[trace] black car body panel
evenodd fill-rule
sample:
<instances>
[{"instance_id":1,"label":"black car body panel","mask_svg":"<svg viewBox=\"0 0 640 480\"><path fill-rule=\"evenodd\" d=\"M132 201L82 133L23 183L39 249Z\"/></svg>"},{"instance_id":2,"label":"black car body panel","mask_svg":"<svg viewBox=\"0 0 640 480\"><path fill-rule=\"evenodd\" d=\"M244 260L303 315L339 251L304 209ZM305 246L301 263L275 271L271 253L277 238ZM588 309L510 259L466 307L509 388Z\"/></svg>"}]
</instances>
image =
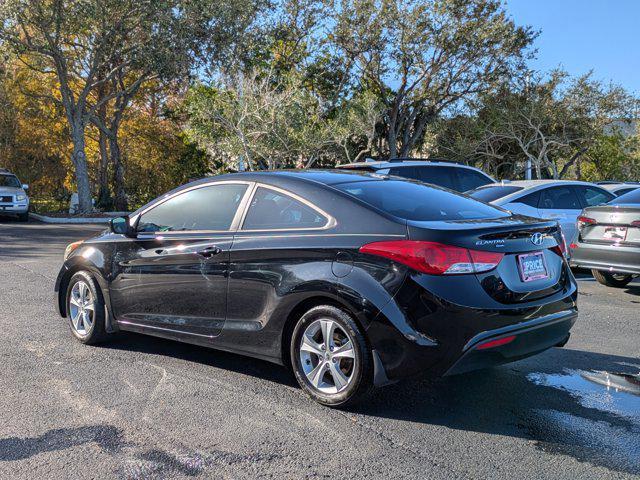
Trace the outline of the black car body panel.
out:
<instances>
[{"instance_id":1,"label":"black car body panel","mask_svg":"<svg viewBox=\"0 0 640 480\"><path fill-rule=\"evenodd\" d=\"M561 241L556 223L500 213L499 218L452 221L406 221L372 207L333 186L346 183L385 181L383 176L359 173L314 171L305 172L269 172L234 174L201 180L175 190L130 215L133 226L146 211L187 189L224 182L244 182L249 186L229 231L204 232L196 231L142 232L133 239L107 231L77 247L66 259L56 282L57 306L62 316L66 316L65 296L70 277L76 270L87 269L98 279L108 311L108 329L135 331L241 353L283 364L287 364L289 336L297 318L311 306L328 303L347 310L363 328L376 360L376 382L383 383L418 374L442 375L523 357L557 344L567 337L576 315L577 285L561 253L555 253ZM464 275L432 275L418 272L402 263L360 252L361 246L374 242L402 240L442 242L466 248L504 253L504 261L493 271ZM252 197L259 186L293 195L322 213L327 222L316 228L259 230L242 228ZM534 251L543 252L549 274L547 279L524 283L518 277L514 255ZM477 340L531 330L538 326L536 339L520 339L512 345L471 354ZM530 243L533 233L541 236L539 244Z\"/></svg>"}]
</instances>

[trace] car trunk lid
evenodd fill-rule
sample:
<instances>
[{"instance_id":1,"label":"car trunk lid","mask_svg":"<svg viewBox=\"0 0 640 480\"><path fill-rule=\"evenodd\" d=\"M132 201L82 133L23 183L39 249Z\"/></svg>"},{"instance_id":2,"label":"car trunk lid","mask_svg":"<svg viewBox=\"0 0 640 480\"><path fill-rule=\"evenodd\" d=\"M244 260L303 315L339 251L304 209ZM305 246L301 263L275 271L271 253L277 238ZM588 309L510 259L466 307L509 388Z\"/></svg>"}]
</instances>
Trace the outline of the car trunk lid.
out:
<instances>
[{"instance_id":1,"label":"car trunk lid","mask_svg":"<svg viewBox=\"0 0 640 480\"><path fill-rule=\"evenodd\" d=\"M630 206L600 206L587 208L582 212L578 220L579 240L584 243L595 244L611 244L635 246L640 245L640 207Z\"/></svg>"},{"instance_id":2,"label":"car trunk lid","mask_svg":"<svg viewBox=\"0 0 640 480\"><path fill-rule=\"evenodd\" d=\"M409 238L413 240L429 240L481 252L501 252L503 257L496 267L489 271L474 273L488 295L502 303L520 303L549 296L567 287L569 274L563 255L563 238L556 222L515 215L510 217L498 219L425 222L408 222Z\"/></svg>"}]
</instances>

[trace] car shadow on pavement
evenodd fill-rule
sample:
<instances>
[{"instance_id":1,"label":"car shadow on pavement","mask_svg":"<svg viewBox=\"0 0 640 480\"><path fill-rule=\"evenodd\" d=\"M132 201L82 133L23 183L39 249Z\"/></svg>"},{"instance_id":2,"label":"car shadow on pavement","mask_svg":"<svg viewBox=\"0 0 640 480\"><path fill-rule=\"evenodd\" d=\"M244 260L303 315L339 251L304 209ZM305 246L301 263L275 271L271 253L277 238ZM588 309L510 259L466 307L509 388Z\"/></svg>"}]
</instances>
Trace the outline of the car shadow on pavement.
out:
<instances>
[{"instance_id":1,"label":"car shadow on pavement","mask_svg":"<svg viewBox=\"0 0 640 480\"><path fill-rule=\"evenodd\" d=\"M293 376L287 368L265 361L241 355L176 341L130 332L121 332L114 340L100 345L104 348L133 351L147 354L168 356L190 362L202 364L251 376L265 380L290 386L297 385Z\"/></svg>"},{"instance_id":2,"label":"car shadow on pavement","mask_svg":"<svg viewBox=\"0 0 640 480\"><path fill-rule=\"evenodd\" d=\"M570 457L621 472L640 475L640 397L592 383L581 376L582 372L603 371L637 374L640 370L640 359L561 348L554 348L537 356L497 368L433 380L409 380L378 390L364 403L350 409L353 414L361 415L364 419L376 417L444 427L457 430L523 438L532 441L540 450ZM262 361L238 355L136 334L128 334L104 347L172 357L238 373L289 386L296 386L295 381L287 369Z\"/></svg>"},{"instance_id":3,"label":"car shadow on pavement","mask_svg":"<svg viewBox=\"0 0 640 480\"><path fill-rule=\"evenodd\" d=\"M119 429L111 425L94 425L71 428L62 428L49 430L43 434L35 437L10 437L0 439L0 461L23 460L44 452L53 452L88 443L95 442L102 450L110 453L119 451L123 445L123 435Z\"/></svg>"},{"instance_id":4,"label":"car shadow on pavement","mask_svg":"<svg viewBox=\"0 0 640 480\"><path fill-rule=\"evenodd\" d=\"M582 375L595 371L622 372L637 375L640 371L640 359L561 348L554 348L535 357L497 368L433 380L405 382L383 390L365 405L357 408L357 412L367 415L440 426L452 429L526 438L535 442L536 447L546 452L572 456L580 461L635 475L640 473L640 396L593 383Z\"/></svg>"}]
</instances>

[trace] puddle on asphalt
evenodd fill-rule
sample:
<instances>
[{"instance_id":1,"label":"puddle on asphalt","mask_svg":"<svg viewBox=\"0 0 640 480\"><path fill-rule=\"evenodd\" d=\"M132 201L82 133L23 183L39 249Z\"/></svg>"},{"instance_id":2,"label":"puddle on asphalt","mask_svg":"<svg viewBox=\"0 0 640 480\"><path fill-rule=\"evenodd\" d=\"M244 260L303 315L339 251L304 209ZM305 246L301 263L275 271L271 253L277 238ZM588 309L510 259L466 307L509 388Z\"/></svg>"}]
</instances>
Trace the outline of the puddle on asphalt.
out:
<instances>
[{"instance_id":1,"label":"puddle on asphalt","mask_svg":"<svg viewBox=\"0 0 640 480\"><path fill-rule=\"evenodd\" d=\"M635 375L596 371L567 370L564 374L554 374L532 373L526 377L535 384L556 388L565 391L578 400L580 404L586 408L592 408L634 420L640 424L640 377Z\"/></svg>"},{"instance_id":2,"label":"puddle on asphalt","mask_svg":"<svg viewBox=\"0 0 640 480\"><path fill-rule=\"evenodd\" d=\"M547 452L572 456L580 461L602 466L611 470L640 475L640 377L633 375L596 371L566 370L559 374L532 373L527 376L528 380L537 385L557 389L574 398L579 406L577 409L568 405L560 410L556 408L537 408L532 410L524 422L539 448Z\"/></svg>"}]
</instances>

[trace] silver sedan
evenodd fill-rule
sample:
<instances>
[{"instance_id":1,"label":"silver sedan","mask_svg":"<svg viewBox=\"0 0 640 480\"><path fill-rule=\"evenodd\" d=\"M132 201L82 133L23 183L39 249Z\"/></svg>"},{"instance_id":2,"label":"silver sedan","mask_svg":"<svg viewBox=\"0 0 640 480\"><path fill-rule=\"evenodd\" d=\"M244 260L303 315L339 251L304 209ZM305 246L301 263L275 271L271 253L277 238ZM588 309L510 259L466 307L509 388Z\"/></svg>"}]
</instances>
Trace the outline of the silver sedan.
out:
<instances>
[{"instance_id":1,"label":"silver sedan","mask_svg":"<svg viewBox=\"0 0 640 480\"><path fill-rule=\"evenodd\" d=\"M574 242L577 234L576 221L583 208L604 204L615 198L615 195L599 185L586 182L561 180L527 180L523 181L504 182L485 185L466 193L474 198L497 205L513 212L533 217L557 220L561 226L563 232L568 243Z\"/></svg>"}]
</instances>

